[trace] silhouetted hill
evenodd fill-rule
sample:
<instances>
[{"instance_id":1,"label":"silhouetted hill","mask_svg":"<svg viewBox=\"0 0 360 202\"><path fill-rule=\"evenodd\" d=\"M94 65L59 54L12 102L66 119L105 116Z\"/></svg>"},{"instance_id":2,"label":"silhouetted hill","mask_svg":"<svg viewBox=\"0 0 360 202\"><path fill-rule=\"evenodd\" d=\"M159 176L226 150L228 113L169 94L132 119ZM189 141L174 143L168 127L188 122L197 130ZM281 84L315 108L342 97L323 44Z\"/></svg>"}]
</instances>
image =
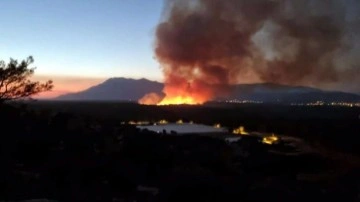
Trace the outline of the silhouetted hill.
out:
<instances>
[{"instance_id":1,"label":"silhouetted hill","mask_svg":"<svg viewBox=\"0 0 360 202\"><path fill-rule=\"evenodd\" d=\"M152 81L145 79L139 79L117 78L110 78L102 83L80 92L62 95L56 98L58 100L86 100L101 101L106 100L113 101L117 100L126 101L136 101L142 97L146 94L150 92L162 93L163 84L158 82Z\"/></svg>"},{"instance_id":2,"label":"silhouetted hill","mask_svg":"<svg viewBox=\"0 0 360 202\"><path fill-rule=\"evenodd\" d=\"M334 102L360 102L360 96L355 94L342 92L332 91L326 91L314 88L301 86L291 86L269 83L263 83L261 84L241 84L235 86L232 95L227 99L250 100L260 101L267 102L280 102L284 103L301 102L313 102L317 101Z\"/></svg>"},{"instance_id":3,"label":"silhouetted hill","mask_svg":"<svg viewBox=\"0 0 360 202\"><path fill-rule=\"evenodd\" d=\"M341 101L350 102L360 102L360 96L355 94L331 91L325 91L318 89L309 87L297 86L290 86L271 83L262 83L260 84L241 84L233 86L233 90L231 94L227 99L250 100L268 102L281 102L285 103L296 102L314 102L319 100L329 102L337 102ZM100 84L83 91L76 93L66 94L55 98L58 100L74 100L113 101L136 101L148 93L153 92L162 94L163 84L161 83L144 79L111 78Z\"/></svg>"}]
</instances>

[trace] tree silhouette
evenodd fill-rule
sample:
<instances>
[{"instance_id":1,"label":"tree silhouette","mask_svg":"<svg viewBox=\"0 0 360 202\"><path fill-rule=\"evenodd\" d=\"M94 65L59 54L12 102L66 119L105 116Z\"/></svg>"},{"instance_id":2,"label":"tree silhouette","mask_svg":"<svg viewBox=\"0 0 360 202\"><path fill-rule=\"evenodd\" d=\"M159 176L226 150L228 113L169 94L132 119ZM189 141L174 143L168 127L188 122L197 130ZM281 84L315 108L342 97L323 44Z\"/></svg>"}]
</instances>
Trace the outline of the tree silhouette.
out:
<instances>
[{"instance_id":1,"label":"tree silhouette","mask_svg":"<svg viewBox=\"0 0 360 202\"><path fill-rule=\"evenodd\" d=\"M29 56L26 60L19 62L17 60L11 59L7 65L2 59L0 62L0 103L9 100L28 98L33 95L38 94L38 93L51 90L53 87L53 83L51 80L44 82L46 83L41 83L36 81L32 81L29 79L34 73L35 68L28 67L34 62L33 57Z\"/></svg>"}]
</instances>

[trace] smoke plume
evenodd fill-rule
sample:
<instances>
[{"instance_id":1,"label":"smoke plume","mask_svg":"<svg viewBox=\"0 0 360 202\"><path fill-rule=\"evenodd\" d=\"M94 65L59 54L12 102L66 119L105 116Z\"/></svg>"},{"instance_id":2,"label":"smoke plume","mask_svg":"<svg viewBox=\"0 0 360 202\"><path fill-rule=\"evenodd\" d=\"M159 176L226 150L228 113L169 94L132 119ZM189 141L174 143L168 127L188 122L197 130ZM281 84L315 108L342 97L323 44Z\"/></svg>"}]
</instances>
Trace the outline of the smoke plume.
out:
<instances>
[{"instance_id":1,"label":"smoke plume","mask_svg":"<svg viewBox=\"0 0 360 202\"><path fill-rule=\"evenodd\" d=\"M156 38L155 53L163 71L165 79L165 99L173 97L185 97L189 96L195 99L198 104L215 97L222 96L229 92L231 84L240 83L244 81L261 82L270 82L293 85L328 86L347 83L360 85L359 62L360 38L359 34L360 26L360 2L355 0L263 0L167 0L163 18L156 30Z\"/></svg>"},{"instance_id":2,"label":"smoke plume","mask_svg":"<svg viewBox=\"0 0 360 202\"><path fill-rule=\"evenodd\" d=\"M139 104L142 104L155 105L157 104L164 98L162 97L156 93L149 93L147 94L140 99L138 101Z\"/></svg>"}]
</instances>

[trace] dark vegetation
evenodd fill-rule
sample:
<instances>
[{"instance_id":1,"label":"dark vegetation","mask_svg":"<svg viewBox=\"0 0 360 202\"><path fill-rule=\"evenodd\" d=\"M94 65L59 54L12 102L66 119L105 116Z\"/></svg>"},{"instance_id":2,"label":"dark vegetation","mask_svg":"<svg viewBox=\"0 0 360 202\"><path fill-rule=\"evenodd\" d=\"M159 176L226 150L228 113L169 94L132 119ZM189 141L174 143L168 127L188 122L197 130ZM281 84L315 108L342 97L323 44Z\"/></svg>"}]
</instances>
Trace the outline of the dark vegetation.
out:
<instances>
[{"instance_id":1,"label":"dark vegetation","mask_svg":"<svg viewBox=\"0 0 360 202\"><path fill-rule=\"evenodd\" d=\"M26 60L19 61L12 59L7 64L4 60L0 60L0 103L11 100L19 99L23 99L42 92L51 90L53 88L53 84L51 80L44 82L46 83L42 83L35 81L31 81L30 78L34 73L35 68L29 66L34 62L33 57L29 56Z\"/></svg>"},{"instance_id":2,"label":"dark vegetation","mask_svg":"<svg viewBox=\"0 0 360 202\"><path fill-rule=\"evenodd\" d=\"M0 113L4 119L1 123L1 145L0 200L19 200L39 198L46 198L61 201L227 201L252 201L256 200L293 201L341 199L343 201L358 201L360 192L359 143L356 138L360 133L360 108L315 107L294 107L274 105L218 105L212 104L201 106L143 106L132 103L92 102L48 102L38 101L29 103L13 103L9 105L1 105ZM220 139L197 135L175 136L160 135L147 131L139 131L135 126L119 123L130 121L157 121L161 119L175 121L180 119L209 124L219 123L230 128L242 125L249 130L268 132L300 137L315 147L319 152L295 156L286 156L269 152L274 147L260 144L254 139L248 138L232 144L227 144Z\"/></svg>"},{"instance_id":3,"label":"dark vegetation","mask_svg":"<svg viewBox=\"0 0 360 202\"><path fill-rule=\"evenodd\" d=\"M327 106L293 106L270 104L233 104L211 103L200 106L166 106L162 107L141 105L134 103L100 102L73 102L69 101L47 102L40 101L30 104L31 108L42 111L49 111L53 110L98 120L104 122L118 124L122 121L157 121L164 119L174 122L179 119L212 125L218 122L231 129L242 125L250 131L271 132L304 138L313 141L319 141L330 145L341 150L354 152L360 154L360 142L356 141L352 141L360 136L360 108L355 108Z\"/></svg>"}]
</instances>

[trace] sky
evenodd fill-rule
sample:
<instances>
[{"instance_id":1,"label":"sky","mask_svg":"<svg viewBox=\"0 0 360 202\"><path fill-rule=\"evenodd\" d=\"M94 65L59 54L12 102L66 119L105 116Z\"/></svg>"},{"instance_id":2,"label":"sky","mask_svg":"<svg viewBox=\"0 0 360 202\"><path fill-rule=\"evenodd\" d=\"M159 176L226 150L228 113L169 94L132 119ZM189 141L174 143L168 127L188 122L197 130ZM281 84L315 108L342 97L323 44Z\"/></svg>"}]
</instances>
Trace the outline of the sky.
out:
<instances>
[{"instance_id":1,"label":"sky","mask_svg":"<svg viewBox=\"0 0 360 202\"><path fill-rule=\"evenodd\" d=\"M0 60L9 61L10 58L21 60L31 55L35 61L33 65L36 66L35 77L40 80L53 79L55 84L55 88L51 95L58 93L72 92L81 90L111 77L122 77L141 78L145 75L148 79L162 81L162 75L158 63L154 58L153 48L155 28L160 19L163 5L163 0L27 0L0 0L0 11Z\"/></svg>"},{"instance_id":2,"label":"sky","mask_svg":"<svg viewBox=\"0 0 360 202\"><path fill-rule=\"evenodd\" d=\"M53 79L55 87L52 92L41 93L40 97L53 97L64 93L80 91L102 82L111 77L144 78L152 80L163 81L164 79L160 66L154 55L154 48L155 30L160 20L164 6L164 0L0 0L0 27L0 60L9 61L10 58L21 60L31 55L35 60L34 65L36 69L34 79L42 81ZM357 13L359 6L355 6L348 13ZM351 5L359 4L357 0L346 0ZM358 82L354 82L354 88L358 91ZM357 58L358 53L354 52L353 58ZM331 86L325 88L332 89L337 86ZM346 83L346 89L350 89ZM248 81L241 79L244 83ZM339 87L339 83L335 84Z\"/></svg>"}]
</instances>

